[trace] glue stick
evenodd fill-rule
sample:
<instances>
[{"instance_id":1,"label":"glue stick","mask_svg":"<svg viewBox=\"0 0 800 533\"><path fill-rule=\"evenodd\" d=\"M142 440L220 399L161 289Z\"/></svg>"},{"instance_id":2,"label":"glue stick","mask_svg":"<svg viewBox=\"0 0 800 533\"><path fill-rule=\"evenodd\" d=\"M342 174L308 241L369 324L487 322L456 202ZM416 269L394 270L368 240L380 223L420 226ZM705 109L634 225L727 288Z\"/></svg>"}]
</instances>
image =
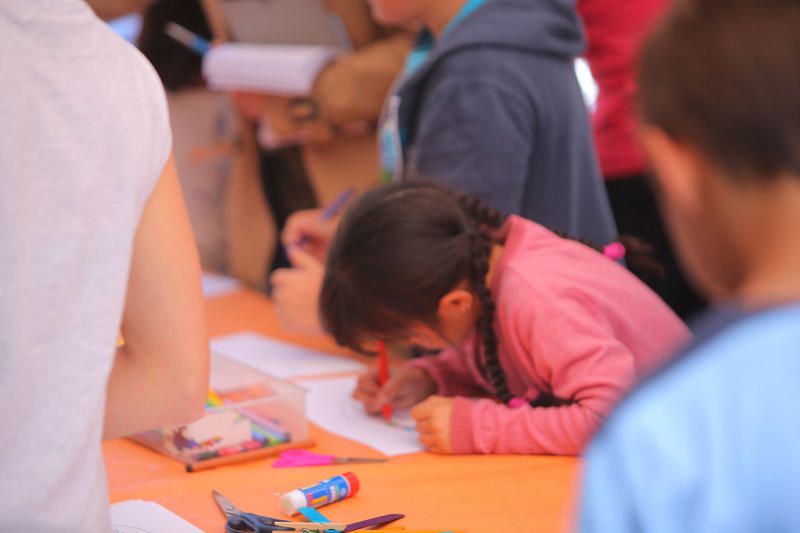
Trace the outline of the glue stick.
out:
<instances>
[{"instance_id":1,"label":"glue stick","mask_svg":"<svg viewBox=\"0 0 800 533\"><path fill-rule=\"evenodd\" d=\"M292 516L298 513L298 509L304 507L318 508L352 496L356 495L360 487L360 482L353 472L348 472L303 488L293 490L281 496L280 501L282 512L288 516Z\"/></svg>"}]
</instances>

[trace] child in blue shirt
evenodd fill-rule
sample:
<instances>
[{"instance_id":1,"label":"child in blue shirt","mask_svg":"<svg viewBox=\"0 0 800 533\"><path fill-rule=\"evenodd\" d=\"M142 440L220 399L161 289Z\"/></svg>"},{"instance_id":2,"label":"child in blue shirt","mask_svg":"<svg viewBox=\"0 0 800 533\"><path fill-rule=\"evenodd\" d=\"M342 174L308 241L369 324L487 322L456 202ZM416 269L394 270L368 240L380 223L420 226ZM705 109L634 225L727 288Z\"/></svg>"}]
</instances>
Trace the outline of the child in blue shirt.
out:
<instances>
[{"instance_id":1,"label":"child in blue shirt","mask_svg":"<svg viewBox=\"0 0 800 533\"><path fill-rule=\"evenodd\" d=\"M800 93L800 31L800 6L796 0L684 0L678 4L645 44L639 76L644 143L655 170L664 214L683 260L697 285L718 302L721 309L698 325L696 341L672 363L630 395L596 437L588 451L579 524L581 532L665 532L800 531L800 403L797 392L800 369Z\"/></svg>"}]
</instances>

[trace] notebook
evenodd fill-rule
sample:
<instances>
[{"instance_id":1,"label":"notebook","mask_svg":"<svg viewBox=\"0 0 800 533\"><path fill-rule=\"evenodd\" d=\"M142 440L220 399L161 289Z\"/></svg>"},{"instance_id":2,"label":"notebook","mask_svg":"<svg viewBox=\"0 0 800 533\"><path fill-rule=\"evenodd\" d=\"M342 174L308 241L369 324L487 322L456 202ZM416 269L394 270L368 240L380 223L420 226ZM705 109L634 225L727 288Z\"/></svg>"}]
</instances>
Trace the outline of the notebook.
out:
<instances>
[{"instance_id":1,"label":"notebook","mask_svg":"<svg viewBox=\"0 0 800 533\"><path fill-rule=\"evenodd\" d=\"M246 91L261 92L288 97L309 95L319 72L342 51L338 48L326 46L306 45L274 45L235 43L227 43L211 49L203 58L203 73L209 86L213 89L231 91Z\"/></svg>"}]
</instances>

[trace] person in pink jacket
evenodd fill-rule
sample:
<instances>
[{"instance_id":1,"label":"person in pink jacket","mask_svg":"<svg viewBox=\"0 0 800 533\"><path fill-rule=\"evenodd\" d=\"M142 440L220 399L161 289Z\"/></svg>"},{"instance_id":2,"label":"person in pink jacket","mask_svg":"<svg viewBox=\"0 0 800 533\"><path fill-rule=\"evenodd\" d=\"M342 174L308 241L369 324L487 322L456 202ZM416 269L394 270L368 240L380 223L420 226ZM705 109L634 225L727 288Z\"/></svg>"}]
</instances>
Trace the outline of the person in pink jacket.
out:
<instances>
[{"instance_id":1,"label":"person in pink jacket","mask_svg":"<svg viewBox=\"0 0 800 533\"><path fill-rule=\"evenodd\" d=\"M411 407L421 441L430 451L443 453L544 454L579 454L605 416L636 380L662 364L669 353L690 337L685 326L658 296L618 263L586 245L559 236L533 222L514 216L505 217L476 199L422 183L403 183L379 187L366 194L345 216L330 247L319 304L322 323L340 344L368 353L375 340L410 344L441 352L409 362L395 371L382 387L374 370L360 377L354 396L374 415L388 404L399 409ZM618 244L606 248L611 256Z\"/></svg>"}]
</instances>

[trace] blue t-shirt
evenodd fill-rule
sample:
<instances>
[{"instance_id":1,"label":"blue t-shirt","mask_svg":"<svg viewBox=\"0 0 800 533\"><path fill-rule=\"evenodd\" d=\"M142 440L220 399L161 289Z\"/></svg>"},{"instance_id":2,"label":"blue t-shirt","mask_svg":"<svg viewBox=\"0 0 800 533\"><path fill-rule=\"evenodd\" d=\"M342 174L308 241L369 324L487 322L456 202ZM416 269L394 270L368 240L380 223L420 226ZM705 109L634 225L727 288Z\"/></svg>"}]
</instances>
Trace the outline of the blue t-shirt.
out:
<instances>
[{"instance_id":1,"label":"blue t-shirt","mask_svg":"<svg viewBox=\"0 0 800 533\"><path fill-rule=\"evenodd\" d=\"M587 451L579 526L583 533L670 532L800 532L800 313L800 305L796 304L730 320L723 328L716 324L711 335L700 333L703 338L673 364L633 393L611 417Z\"/></svg>"}]
</instances>

